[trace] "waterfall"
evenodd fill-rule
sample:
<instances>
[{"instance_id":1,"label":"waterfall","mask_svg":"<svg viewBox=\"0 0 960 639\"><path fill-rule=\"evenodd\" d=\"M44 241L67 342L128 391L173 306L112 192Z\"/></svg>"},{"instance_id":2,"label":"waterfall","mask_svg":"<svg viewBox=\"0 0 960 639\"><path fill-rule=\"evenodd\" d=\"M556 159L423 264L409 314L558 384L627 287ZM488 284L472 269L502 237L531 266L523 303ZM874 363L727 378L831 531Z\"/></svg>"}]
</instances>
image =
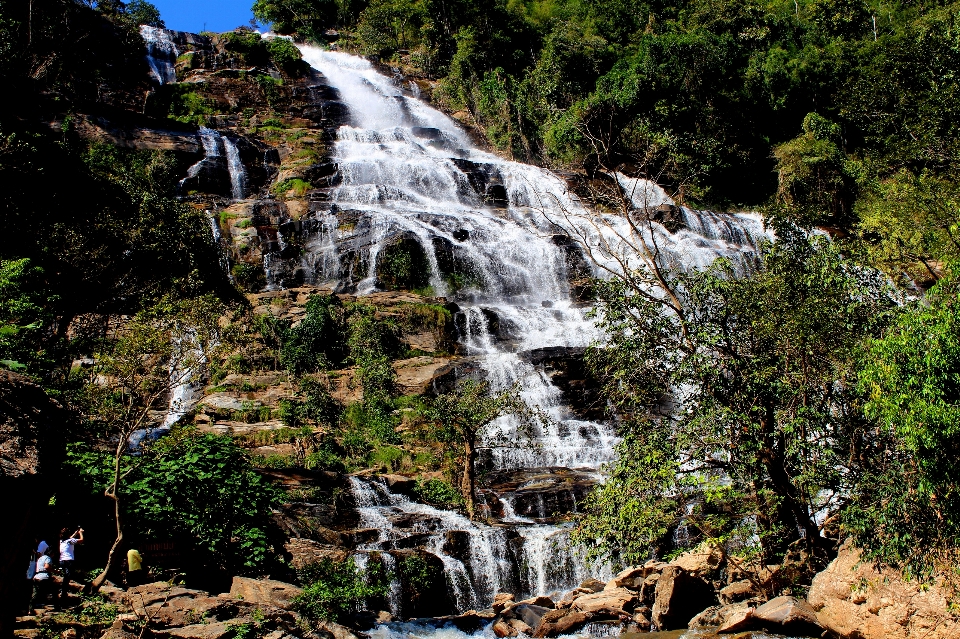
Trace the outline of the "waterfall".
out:
<instances>
[{"instance_id":1,"label":"waterfall","mask_svg":"<svg viewBox=\"0 0 960 639\"><path fill-rule=\"evenodd\" d=\"M175 65L179 52L168 30L141 24L140 33L145 42L147 53L146 58L150 68L150 74L160 85L176 83L176 76Z\"/></svg>"},{"instance_id":2,"label":"waterfall","mask_svg":"<svg viewBox=\"0 0 960 639\"><path fill-rule=\"evenodd\" d=\"M360 295L378 289L377 258L396 237L412 238L422 247L430 271L428 280L435 294L455 301L461 309L461 343L496 392L520 384L522 401L549 419L528 428L513 417L498 418L487 430L484 448L493 470L507 473L550 467L577 468L597 476L602 465L613 460L617 438L611 425L577 417L549 376L523 354L543 349L583 348L602 336L570 290L571 268L580 268L588 276L602 273L585 262L572 266L566 233L604 246L594 257L612 269L624 258L631 263L630 230L622 216L597 216L586 209L558 176L542 168L511 162L477 148L455 122L376 71L366 59L299 44L305 60L337 90L351 120L338 129L332 159L339 167L340 183L329 192L330 208L309 213L313 229L304 239L305 250L287 266L303 272L307 283L354 287ZM497 591L541 595L571 589L587 576L607 576L603 567L588 569L580 552L568 544L568 528L517 516L506 502L501 526L475 523L456 513L427 506L390 492L383 482L352 477L351 486L363 526L378 529L378 537L360 548L365 551L386 551L415 534L428 537L421 545L443 561L450 593L459 609L487 607ZM676 207L664 191L650 182L615 176L635 210L668 203L684 225L672 232L654 221L647 231L649 240L656 241L664 260L684 268L704 267L720 255L742 260L767 235L759 218L748 214L725 216ZM364 271L345 283L341 265L344 246L362 247ZM456 281L441 269L451 254L470 276ZM279 255L265 257L270 287L278 287ZM336 221L346 211L360 220L341 231ZM465 550L451 551L448 541L452 536L466 540ZM400 520L417 522L405 528L394 524Z\"/></svg>"},{"instance_id":3,"label":"waterfall","mask_svg":"<svg viewBox=\"0 0 960 639\"><path fill-rule=\"evenodd\" d=\"M245 168L240 158L239 152L233 140L227 137L223 137L223 142L226 152L227 161L231 182L231 192L233 200L240 200L244 198L246 193L246 175Z\"/></svg>"}]
</instances>

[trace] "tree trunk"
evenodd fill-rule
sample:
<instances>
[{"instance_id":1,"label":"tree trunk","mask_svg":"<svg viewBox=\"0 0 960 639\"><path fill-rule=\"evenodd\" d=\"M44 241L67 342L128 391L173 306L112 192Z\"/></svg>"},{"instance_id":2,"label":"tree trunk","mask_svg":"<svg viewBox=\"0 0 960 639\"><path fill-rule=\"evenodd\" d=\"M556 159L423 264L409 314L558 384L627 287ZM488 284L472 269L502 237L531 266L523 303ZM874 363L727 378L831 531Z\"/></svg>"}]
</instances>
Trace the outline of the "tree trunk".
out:
<instances>
[{"instance_id":1,"label":"tree trunk","mask_svg":"<svg viewBox=\"0 0 960 639\"><path fill-rule=\"evenodd\" d=\"M774 430L774 421L771 410L760 421L762 435L763 449L760 454L760 459L770 479L773 490L782 501L782 507L792 515L794 522L783 521L784 525L795 524L803 530L806 543L811 550L822 546L824 540L820 535L820 531L805 505L798 496L796 487L793 483L786 469L786 465L781 452L782 447L777 440Z\"/></svg>"},{"instance_id":2,"label":"tree trunk","mask_svg":"<svg viewBox=\"0 0 960 639\"><path fill-rule=\"evenodd\" d=\"M465 499L468 516L471 520L474 518L475 504L475 471L474 464L477 454L475 448L475 437L465 437L464 450L464 464L463 473L461 481L461 491Z\"/></svg>"},{"instance_id":3,"label":"tree trunk","mask_svg":"<svg viewBox=\"0 0 960 639\"><path fill-rule=\"evenodd\" d=\"M101 588L107 579L108 575L115 564L119 556L116 552L123 541L121 510L121 503L115 487L113 492L107 492L106 495L114 501L115 506L116 538L109 551L106 564L103 570L91 583L91 589L94 594Z\"/></svg>"},{"instance_id":4,"label":"tree trunk","mask_svg":"<svg viewBox=\"0 0 960 639\"><path fill-rule=\"evenodd\" d=\"M112 484L105 492L105 496L113 500L115 509L116 538L109 551L105 567L101 573L91 582L91 589L94 594L103 586L110 571L117 559L116 551L121 545L123 538L120 493L119 489L123 476L121 472L121 460L126 448L128 433L122 432L115 454L114 478Z\"/></svg>"}]
</instances>

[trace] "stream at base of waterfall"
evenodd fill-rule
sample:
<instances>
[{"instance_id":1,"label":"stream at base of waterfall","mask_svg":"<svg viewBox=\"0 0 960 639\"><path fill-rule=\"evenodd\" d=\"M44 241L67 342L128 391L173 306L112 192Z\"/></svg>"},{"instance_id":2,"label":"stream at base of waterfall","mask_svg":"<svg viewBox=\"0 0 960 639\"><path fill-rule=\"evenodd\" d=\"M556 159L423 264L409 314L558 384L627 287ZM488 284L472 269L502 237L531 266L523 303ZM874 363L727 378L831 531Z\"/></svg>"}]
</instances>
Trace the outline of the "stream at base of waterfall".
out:
<instances>
[{"instance_id":1,"label":"stream at base of waterfall","mask_svg":"<svg viewBox=\"0 0 960 639\"><path fill-rule=\"evenodd\" d=\"M305 60L335 89L349 112L349 122L338 129L333 154L342 180L331 193L329 210L310 213L316 223L295 266L307 283L364 294L378 290L377 256L400 237L417 242L423 250L433 294L455 302L461 311L460 336L465 353L476 358L481 375L498 391L520 383L522 401L549 417L545 424L525 431L514 417L502 417L487 428L482 459L487 471L504 472L563 467L600 479L603 465L613 460L617 438L612 424L582 419L564 402L560 389L524 354L544 348L582 349L601 336L570 289L573 265L563 240L569 232L606 241L609 250L598 257L612 262L630 247L618 245L617 233L628 235L617 218L606 219L607 236L585 222L589 214L558 176L539 168L505 160L477 148L456 122L424 103L406 87L377 72L365 58L300 45ZM406 535L426 538L422 545L442 560L451 598L459 611L489 607L497 591L527 595L552 594L575 588L585 577L609 578L608 567L586 565L581 551L569 545L566 525L544 524L515 514L508 499L501 503L503 515L494 525L473 522L454 512L433 508L392 492L382 480L353 477L350 484L364 528L377 529L379 536L357 548L355 558L363 566L372 552L393 561L387 553ZM651 238L670 261L685 268L703 267L720 255L743 261L767 235L759 217L751 214L719 215L680 208L686 224L672 233L655 223ZM620 175L616 178L637 208L673 202L657 186ZM346 281L342 248L352 242L364 246L363 270ZM451 532L468 537L468 557L455 557L445 549ZM336 216L348 209L359 221L352 229L342 230ZM450 257L469 276L455 281L444 273ZM395 587L388 598L394 618L404 618ZM404 515L416 516L413 528L400 529L391 522ZM279 289L281 281L266 260L268 286ZM581 259L588 276L601 273ZM394 630L379 630L386 639Z\"/></svg>"}]
</instances>

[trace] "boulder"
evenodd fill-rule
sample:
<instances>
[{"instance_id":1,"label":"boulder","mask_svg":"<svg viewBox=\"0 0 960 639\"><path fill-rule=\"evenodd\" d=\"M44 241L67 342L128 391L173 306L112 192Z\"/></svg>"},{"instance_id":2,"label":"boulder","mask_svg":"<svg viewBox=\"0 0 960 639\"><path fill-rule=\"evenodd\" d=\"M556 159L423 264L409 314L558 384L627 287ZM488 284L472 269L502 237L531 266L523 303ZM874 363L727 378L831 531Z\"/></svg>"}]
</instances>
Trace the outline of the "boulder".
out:
<instances>
[{"instance_id":1,"label":"boulder","mask_svg":"<svg viewBox=\"0 0 960 639\"><path fill-rule=\"evenodd\" d=\"M711 628L719 626L722 622L721 611L723 606L711 606L701 612L691 619L688 625L690 629L707 628Z\"/></svg>"},{"instance_id":2,"label":"boulder","mask_svg":"<svg viewBox=\"0 0 960 639\"><path fill-rule=\"evenodd\" d=\"M822 631L815 612L807 602L791 596L779 596L762 605L754 610L752 616L759 624L774 630L796 634L808 634L812 636L819 636Z\"/></svg>"},{"instance_id":3,"label":"boulder","mask_svg":"<svg viewBox=\"0 0 960 639\"><path fill-rule=\"evenodd\" d=\"M751 606L740 603L725 606L719 611L720 622L717 629L717 633L731 633L744 631L752 628L757 625L757 621L754 617L755 609Z\"/></svg>"},{"instance_id":4,"label":"boulder","mask_svg":"<svg viewBox=\"0 0 960 639\"><path fill-rule=\"evenodd\" d=\"M220 639L224 637L233 636L235 631L234 626L239 625L240 622L234 621L226 622L202 623L189 625L169 630L164 633L167 637L175 637L181 639Z\"/></svg>"},{"instance_id":5,"label":"boulder","mask_svg":"<svg viewBox=\"0 0 960 639\"><path fill-rule=\"evenodd\" d=\"M639 602L639 598L636 592L625 588L615 588L581 596L573 602L572 608L581 612L597 614L603 613L614 616L629 615Z\"/></svg>"},{"instance_id":6,"label":"boulder","mask_svg":"<svg viewBox=\"0 0 960 639\"><path fill-rule=\"evenodd\" d=\"M746 579L734 582L721 589L718 594L722 604L729 604L739 602L759 596L760 594L755 584L749 580Z\"/></svg>"},{"instance_id":7,"label":"boulder","mask_svg":"<svg viewBox=\"0 0 960 639\"><path fill-rule=\"evenodd\" d=\"M514 602L514 595L509 593L497 593L494 597L492 607L495 613L499 614L509 605Z\"/></svg>"},{"instance_id":8,"label":"boulder","mask_svg":"<svg viewBox=\"0 0 960 639\"><path fill-rule=\"evenodd\" d=\"M631 567L624 570L619 573L612 579L606 583L605 589L626 588L637 588L642 585L643 581L646 576L644 567Z\"/></svg>"},{"instance_id":9,"label":"boulder","mask_svg":"<svg viewBox=\"0 0 960 639\"><path fill-rule=\"evenodd\" d=\"M511 619L507 622L515 634L523 634L529 636L533 634L533 627L532 627L524 621L519 619Z\"/></svg>"},{"instance_id":10,"label":"boulder","mask_svg":"<svg viewBox=\"0 0 960 639\"><path fill-rule=\"evenodd\" d=\"M347 627L341 625L331 621L321 621L316 626L317 629L321 634L333 639L358 639L357 635Z\"/></svg>"},{"instance_id":11,"label":"boulder","mask_svg":"<svg viewBox=\"0 0 960 639\"><path fill-rule=\"evenodd\" d=\"M668 564L683 569L688 573L702 577L706 577L716 572L723 560L723 553L719 547L712 545L701 545L700 547L682 554Z\"/></svg>"},{"instance_id":12,"label":"boulder","mask_svg":"<svg viewBox=\"0 0 960 639\"><path fill-rule=\"evenodd\" d=\"M266 579L256 579L234 576L229 595L250 603L261 604L266 604L280 608L288 608L292 599L301 593L302 589L284 582Z\"/></svg>"},{"instance_id":13,"label":"boulder","mask_svg":"<svg viewBox=\"0 0 960 639\"><path fill-rule=\"evenodd\" d=\"M838 556L826 569L815 576L808 594L808 601L816 612L818 623L831 634L842 639L953 639L960 636L960 619L948 612L949 600L944 589L938 584L923 584L913 581L906 581L898 571L891 569L879 570L867 562L861 563L860 551L848 543L840 548Z\"/></svg>"},{"instance_id":14,"label":"boulder","mask_svg":"<svg viewBox=\"0 0 960 639\"><path fill-rule=\"evenodd\" d=\"M605 583L593 578L588 578L579 585L579 589L581 589L592 592L596 593L602 590L606 587Z\"/></svg>"},{"instance_id":15,"label":"boulder","mask_svg":"<svg viewBox=\"0 0 960 639\"><path fill-rule=\"evenodd\" d=\"M675 565L668 565L663 571L657 581L651 622L660 630L670 630L686 627L689 621L698 613L716 603L716 598L712 587L706 580Z\"/></svg>"},{"instance_id":16,"label":"boulder","mask_svg":"<svg viewBox=\"0 0 960 639\"><path fill-rule=\"evenodd\" d=\"M502 638L515 636L516 634L512 627L504 619L497 619L491 628L497 637Z\"/></svg>"},{"instance_id":17,"label":"boulder","mask_svg":"<svg viewBox=\"0 0 960 639\"><path fill-rule=\"evenodd\" d=\"M519 603L527 604L543 608L550 609L556 608L555 604L551 598L546 596L538 596L523 600Z\"/></svg>"},{"instance_id":18,"label":"boulder","mask_svg":"<svg viewBox=\"0 0 960 639\"><path fill-rule=\"evenodd\" d=\"M555 610L545 614L532 636L536 638L553 637L574 633L590 622L593 618L593 614L572 610Z\"/></svg>"}]
</instances>

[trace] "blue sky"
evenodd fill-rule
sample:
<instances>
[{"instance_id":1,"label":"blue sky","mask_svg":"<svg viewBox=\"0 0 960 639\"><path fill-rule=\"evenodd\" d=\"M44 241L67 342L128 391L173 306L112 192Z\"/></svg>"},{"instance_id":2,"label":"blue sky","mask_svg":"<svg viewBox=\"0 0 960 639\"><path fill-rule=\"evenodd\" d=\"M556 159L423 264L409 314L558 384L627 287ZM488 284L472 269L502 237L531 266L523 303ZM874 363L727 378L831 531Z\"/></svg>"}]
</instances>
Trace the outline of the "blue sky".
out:
<instances>
[{"instance_id":1,"label":"blue sky","mask_svg":"<svg viewBox=\"0 0 960 639\"><path fill-rule=\"evenodd\" d=\"M241 25L247 25L252 16L251 7L255 0L150 0L159 10L167 28L197 33L205 29L209 31L218 32L229 31Z\"/></svg>"}]
</instances>

